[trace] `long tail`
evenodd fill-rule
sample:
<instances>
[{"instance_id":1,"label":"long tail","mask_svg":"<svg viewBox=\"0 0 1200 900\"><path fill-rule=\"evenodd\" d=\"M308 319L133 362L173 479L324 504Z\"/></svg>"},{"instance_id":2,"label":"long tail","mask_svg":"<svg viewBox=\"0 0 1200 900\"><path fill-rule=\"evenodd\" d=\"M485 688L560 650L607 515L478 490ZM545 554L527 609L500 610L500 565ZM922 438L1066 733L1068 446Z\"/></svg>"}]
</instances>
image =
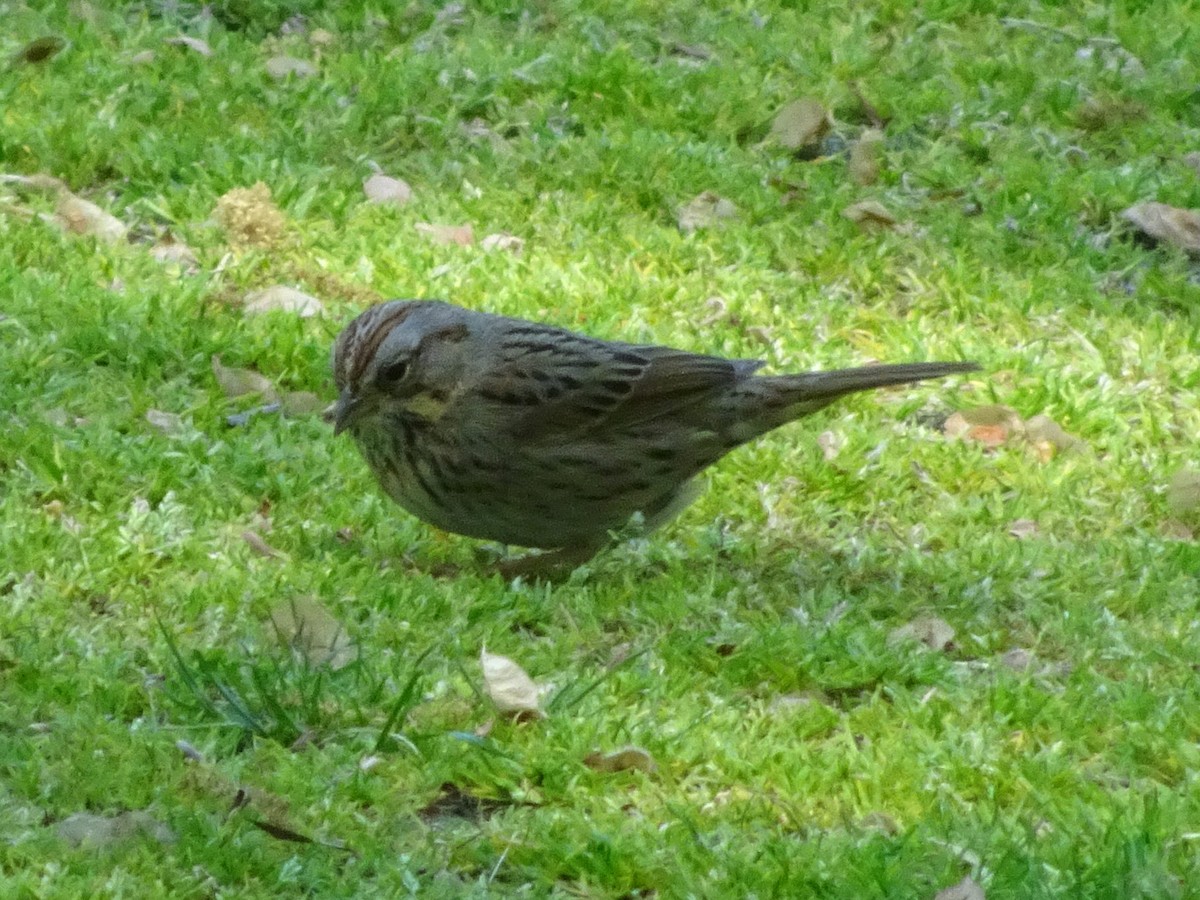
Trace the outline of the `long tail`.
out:
<instances>
[{"instance_id":1,"label":"long tail","mask_svg":"<svg viewBox=\"0 0 1200 900\"><path fill-rule=\"evenodd\" d=\"M978 370L979 366L972 362L933 362L920 363L881 365L779 376L780 380L799 401L831 401L841 396L864 390L908 383Z\"/></svg>"},{"instance_id":2,"label":"long tail","mask_svg":"<svg viewBox=\"0 0 1200 900\"><path fill-rule=\"evenodd\" d=\"M759 388L758 414L752 418L750 426L737 429L736 440L742 441L821 409L840 397L855 392L975 371L980 367L972 362L933 362L869 366L846 369L775 376L760 376L754 379Z\"/></svg>"}]
</instances>

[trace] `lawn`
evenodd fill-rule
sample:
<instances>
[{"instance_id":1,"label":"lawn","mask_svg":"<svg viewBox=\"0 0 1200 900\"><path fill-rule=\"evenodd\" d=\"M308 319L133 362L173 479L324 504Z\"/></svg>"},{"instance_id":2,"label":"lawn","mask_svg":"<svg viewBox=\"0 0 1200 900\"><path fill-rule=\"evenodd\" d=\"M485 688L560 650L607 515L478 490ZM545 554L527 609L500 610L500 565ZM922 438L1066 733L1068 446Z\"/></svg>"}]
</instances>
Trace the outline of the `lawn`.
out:
<instances>
[{"instance_id":1,"label":"lawn","mask_svg":"<svg viewBox=\"0 0 1200 900\"><path fill-rule=\"evenodd\" d=\"M634 0L377 4L224 0L214 3L0 2L0 174L0 227L0 897L793 897L972 898L1200 897L1200 516L1187 471L1200 467L1200 267L1182 249L1138 237L1121 212L1145 201L1200 208L1200 22L1185 3L761 3ZM663 531L618 544L559 583L503 579L493 568L502 549L430 529L384 498L355 448L312 411L334 398L328 352L339 329L367 304L391 297L433 297L615 338L763 360L775 373L889 361L976 359L980 373L853 397L739 450L712 469L702 498ZM541 688L541 716L502 713L481 668L482 650L515 660ZM823 104L804 141L772 123L799 97ZM362 183L377 172L408 184L409 202L370 202ZM305 292L312 309L252 309L278 285ZM694 231L679 211L706 191L709 214Z\"/></svg>"}]
</instances>

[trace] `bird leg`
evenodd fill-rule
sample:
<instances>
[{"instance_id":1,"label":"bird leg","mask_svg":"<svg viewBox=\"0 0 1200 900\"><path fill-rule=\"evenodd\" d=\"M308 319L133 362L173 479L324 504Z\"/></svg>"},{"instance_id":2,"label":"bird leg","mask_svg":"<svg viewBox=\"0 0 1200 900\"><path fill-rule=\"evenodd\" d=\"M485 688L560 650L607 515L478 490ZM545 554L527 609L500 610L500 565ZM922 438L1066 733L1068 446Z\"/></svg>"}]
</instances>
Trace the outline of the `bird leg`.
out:
<instances>
[{"instance_id":1,"label":"bird leg","mask_svg":"<svg viewBox=\"0 0 1200 900\"><path fill-rule=\"evenodd\" d=\"M556 581L564 579L576 568L593 558L603 545L590 544L582 546L560 548L552 551L535 552L503 560L496 564L496 569L507 581L518 577L531 578L535 580Z\"/></svg>"}]
</instances>

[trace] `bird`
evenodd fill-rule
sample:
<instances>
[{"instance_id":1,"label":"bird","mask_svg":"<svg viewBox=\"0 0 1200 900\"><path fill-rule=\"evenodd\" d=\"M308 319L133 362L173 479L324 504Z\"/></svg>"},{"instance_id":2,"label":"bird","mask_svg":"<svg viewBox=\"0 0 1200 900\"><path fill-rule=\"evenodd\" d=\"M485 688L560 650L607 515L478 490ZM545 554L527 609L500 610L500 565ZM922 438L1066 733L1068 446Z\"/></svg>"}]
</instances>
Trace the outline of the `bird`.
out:
<instances>
[{"instance_id":1,"label":"bird","mask_svg":"<svg viewBox=\"0 0 1200 900\"><path fill-rule=\"evenodd\" d=\"M976 371L975 362L918 362L777 375L760 375L761 361L699 354L665 346L604 340L556 326L469 309L440 300L396 299L368 307L347 324L333 343L332 366L338 397L327 413L336 434L349 433L385 494L415 517L447 532L543 551L513 560L505 575L571 570L592 557L633 521L649 531L671 519L699 494L694 477L737 447L853 392Z\"/></svg>"}]
</instances>

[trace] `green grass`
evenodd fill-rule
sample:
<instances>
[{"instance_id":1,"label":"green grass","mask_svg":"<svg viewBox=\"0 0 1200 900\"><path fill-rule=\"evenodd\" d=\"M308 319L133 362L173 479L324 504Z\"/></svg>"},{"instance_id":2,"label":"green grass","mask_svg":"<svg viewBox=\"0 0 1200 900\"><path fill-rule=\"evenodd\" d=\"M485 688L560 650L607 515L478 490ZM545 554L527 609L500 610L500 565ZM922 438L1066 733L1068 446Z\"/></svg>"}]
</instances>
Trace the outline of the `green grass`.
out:
<instances>
[{"instance_id":1,"label":"green grass","mask_svg":"<svg viewBox=\"0 0 1200 900\"><path fill-rule=\"evenodd\" d=\"M439 21L435 5L218 2L214 21L192 4L92 4L90 21L64 4L0 2L0 57L47 33L69 41L50 61L0 71L0 172L53 174L133 227L134 241L106 246L10 212L52 205L0 186L0 446L0 893L3 897L570 896L927 898L970 873L990 898L1199 896L1200 548L1164 535L1169 475L1196 460L1200 415L1200 282L1194 260L1130 240L1116 213L1142 199L1200 208L1200 177L1179 160L1200 146L1196 20L1184 3L999 4L982 1L764 4L481 1ZM283 388L332 395L327 356L336 331L373 297L433 296L618 337L763 359L777 372L884 360L978 359L983 375L854 398L740 451L712 470L708 492L678 521L646 540L618 546L560 585L507 584L485 569L477 543L433 532L382 498L356 451L318 419L261 414L232 429L225 418L256 403L223 398L209 363L255 367ZM833 149L866 126L851 81L889 118L880 183L854 186L841 155L805 163L764 142L775 110L798 95L818 96L835 114ZM993 450L941 436L944 414L987 402L1049 415L1088 446L1043 462L1019 443ZM358 661L332 673L280 647L267 614L282 601L315 595L357 641ZM290 222L281 247L232 252L211 213L221 194L263 180ZM493 723L477 663L481 646L516 659L551 692L545 720ZM139 835L101 847L68 847L56 829L70 815L144 809L175 832L172 844ZM432 245L413 231L416 222L464 223L525 238L523 255ZM301 287L326 302L325 317L243 316L235 300L275 282ZM673 210L705 189L734 201L738 220L683 237ZM922 615L939 615L958 631L945 653L888 642L889 632ZM417 199L402 210L364 204L360 184L374 164L412 183ZM1135 78L1075 56L1088 37L1115 37L1146 69ZM633 743L654 755L657 772L594 773L583 757ZM181 275L150 258L147 242L168 229L196 250L201 272ZM838 212L859 199L880 199L907 225L864 234ZM445 782L488 801L475 817L429 814ZM262 66L276 52L316 61L318 77L273 81ZM334 37L323 49L278 27L296 7ZM150 408L180 414L185 427L167 436L145 420ZM182 32L208 40L211 58L162 42ZM240 535L255 528L284 558L258 557ZM1122 112L1099 124L1079 112L1094 97ZM1017 647L1033 651L1034 667L1015 672L1000 657ZM828 429L844 441L829 463L814 440ZM1039 532L1020 541L1007 532L1014 519L1035 519ZM673 55L673 41L708 48L708 61ZM258 820L317 840L302 844L254 826ZM470 137L463 125L478 118L496 138Z\"/></svg>"}]
</instances>

